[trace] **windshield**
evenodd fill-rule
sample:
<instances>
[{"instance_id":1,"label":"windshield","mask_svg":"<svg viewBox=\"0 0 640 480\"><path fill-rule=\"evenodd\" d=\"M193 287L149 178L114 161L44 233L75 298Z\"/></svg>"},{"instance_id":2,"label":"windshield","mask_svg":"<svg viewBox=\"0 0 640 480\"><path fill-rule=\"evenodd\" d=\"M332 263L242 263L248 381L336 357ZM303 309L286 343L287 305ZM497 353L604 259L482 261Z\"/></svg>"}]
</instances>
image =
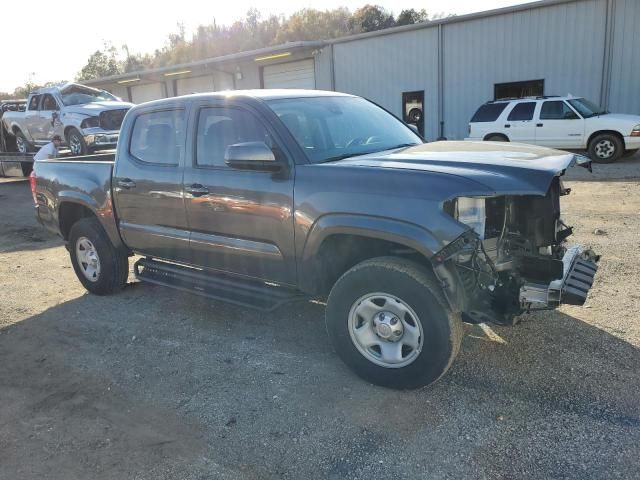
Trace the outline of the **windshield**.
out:
<instances>
[{"instance_id":1,"label":"windshield","mask_svg":"<svg viewBox=\"0 0 640 480\"><path fill-rule=\"evenodd\" d=\"M74 85L64 88L61 92L61 98L64 105L67 106L78 105L103 101L116 101L117 98L105 91L90 88L79 85Z\"/></svg>"},{"instance_id":2,"label":"windshield","mask_svg":"<svg viewBox=\"0 0 640 480\"><path fill-rule=\"evenodd\" d=\"M305 98L274 99L266 102L285 125L313 163L320 163L380 151L423 143L420 137L398 119L379 107L364 99L356 97L309 97Z\"/></svg>"},{"instance_id":3,"label":"windshield","mask_svg":"<svg viewBox=\"0 0 640 480\"><path fill-rule=\"evenodd\" d=\"M583 118L589 118L594 116L604 114L608 112L598 106L592 102L584 98L577 98L568 100L572 107L578 111Z\"/></svg>"}]
</instances>

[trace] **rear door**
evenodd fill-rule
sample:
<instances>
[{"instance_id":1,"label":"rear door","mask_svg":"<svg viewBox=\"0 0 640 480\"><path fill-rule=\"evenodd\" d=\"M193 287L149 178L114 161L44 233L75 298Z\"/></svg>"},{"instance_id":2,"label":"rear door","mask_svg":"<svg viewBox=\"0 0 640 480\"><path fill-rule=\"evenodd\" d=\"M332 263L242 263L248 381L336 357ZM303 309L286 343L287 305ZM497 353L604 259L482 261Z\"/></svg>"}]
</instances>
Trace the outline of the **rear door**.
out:
<instances>
[{"instance_id":1,"label":"rear door","mask_svg":"<svg viewBox=\"0 0 640 480\"><path fill-rule=\"evenodd\" d=\"M536 143L545 146L559 148L582 148L584 140L585 122L564 100L547 100L542 103L538 117L536 121Z\"/></svg>"},{"instance_id":2,"label":"rear door","mask_svg":"<svg viewBox=\"0 0 640 480\"><path fill-rule=\"evenodd\" d=\"M183 103L173 106L159 106L138 111L119 141L117 159L112 181L120 231L126 244L137 253L157 258L182 262L189 262L189 234L184 203L183 186L185 136L188 113L187 105Z\"/></svg>"},{"instance_id":3,"label":"rear door","mask_svg":"<svg viewBox=\"0 0 640 480\"><path fill-rule=\"evenodd\" d=\"M23 134L25 134L28 140L34 143L39 140L37 136L37 126L39 122L39 106L42 95L32 95L27 106L24 117L25 121Z\"/></svg>"},{"instance_id":4,"label":"rear door","mask_svg":"<svg viewBox=\"0 0 640 480\"><path fill-rule=\"evenodd\" d=\"M284 155L281 143L260 112L247 106L212 99L200 102L192 113L193 139L189 142L193 153L185 169L185 195L188 220L191 231L192 262L199 266L285 284L295 284L296 279L293 226L293 162L289 159L290 168L279 173L232 169L225 164L224 156L227 146L238 143L256 141L264 142L280 155Z\"/></svg>"},{"instance_id":5,"label":"rear door","mask_svg":"<svg viewBox=\"0 0 640 480\"><path fill-rule=\"evenodd\" d=\"M532 144L535 143L535 126L533 120L534 113L536 106L536 101L529 102L520 102L514 104L507 116L507 120L504 126L504 131L512 142L528 143Z\"/></svg>"}]
</instances>

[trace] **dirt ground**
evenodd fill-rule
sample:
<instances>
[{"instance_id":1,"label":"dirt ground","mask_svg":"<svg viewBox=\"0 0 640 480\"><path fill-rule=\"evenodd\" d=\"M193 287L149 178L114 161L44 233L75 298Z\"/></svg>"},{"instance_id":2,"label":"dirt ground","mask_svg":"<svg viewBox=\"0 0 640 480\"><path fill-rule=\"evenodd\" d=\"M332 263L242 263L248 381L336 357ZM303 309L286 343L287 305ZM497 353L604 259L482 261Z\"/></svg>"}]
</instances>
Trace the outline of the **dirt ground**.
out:
<instances>
[{"instance_id":1,"label":"dirt ground","mask_svg":"<svg viewBox=\"0 0 640 480\"><path fill-rule=\"evenodd\" d=\"M597 166L593 175L578 169L568 176L572 194L562 199L565 222L575 227L574 241L591 245L603 258L586 307L563 307L558 311L527 315L517 327L467 326L461 353L448 374L437 384L419 391L400 392L374 387L355 377L333 353L325 335L322 305L303 303L287 306L267 315L135 281L116 297L89 296L77 281L62 243L42 230L35 221L27 182L0 182L0 479L332 479L355 478L414 479L596 479L639 478L640 434L640 255L640 157L609 166Z\"/></svg>"}]
</instances>

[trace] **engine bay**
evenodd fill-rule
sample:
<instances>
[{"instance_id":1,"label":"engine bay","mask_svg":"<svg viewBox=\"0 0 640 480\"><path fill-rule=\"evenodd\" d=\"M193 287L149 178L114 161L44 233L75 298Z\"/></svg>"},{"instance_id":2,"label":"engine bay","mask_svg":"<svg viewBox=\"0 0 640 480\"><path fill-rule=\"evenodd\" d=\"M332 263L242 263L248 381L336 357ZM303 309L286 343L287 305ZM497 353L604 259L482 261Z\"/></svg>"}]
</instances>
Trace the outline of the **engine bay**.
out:
<instances>
[{"instance_id":1,"label":"engine bay","mask_svg":"<svg viewBox=\"0 0 640 480\"><path fill-rule=\"evenodd\" d=\"M472 229L440 253L437 261L452 261L464 292L463 318L470 323L488 322L511 325L519 314L533 310L555 308L561 302L583 304L595 273L597 258L592 252L582 249L578 252L567 248L566 241L573 229L563 222L560 215L560 197L570 192L556 175L545 196L527 195L511 195L486 198L474 198L460 197L445 203L445 211ZM564 284L568 274L577 268L574 264L581 260L586 264L579 267L580 280L577 292L569 292ZM571 259L566 258L569 250Z\"/></svg>"}]
</instances>

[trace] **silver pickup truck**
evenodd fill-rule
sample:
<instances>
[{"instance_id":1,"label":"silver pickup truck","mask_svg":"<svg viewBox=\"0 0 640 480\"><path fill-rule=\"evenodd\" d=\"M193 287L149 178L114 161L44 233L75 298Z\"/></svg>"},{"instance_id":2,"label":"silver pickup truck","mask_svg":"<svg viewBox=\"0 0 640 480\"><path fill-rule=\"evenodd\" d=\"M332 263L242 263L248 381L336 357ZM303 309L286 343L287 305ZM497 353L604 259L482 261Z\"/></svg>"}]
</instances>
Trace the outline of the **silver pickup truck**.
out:
<instances>
[{"instance_id":1,"label":"silver pickup truck","mask_svg":"<svg viewBox=\"0 0 640 480\"><path fill-rule=\"evenodd\" d=\"M17 149L20 153L26 153L49 142L55 133L61 136L73 155L84 155L94 150L115 148L124 116L133 104L121 101L108 92L73 83L68 83L63 85L43 88L30 93L27 103L26 112L8 111L1 117L6 132L14 136Z\"/></svg>"}]
</instances>

